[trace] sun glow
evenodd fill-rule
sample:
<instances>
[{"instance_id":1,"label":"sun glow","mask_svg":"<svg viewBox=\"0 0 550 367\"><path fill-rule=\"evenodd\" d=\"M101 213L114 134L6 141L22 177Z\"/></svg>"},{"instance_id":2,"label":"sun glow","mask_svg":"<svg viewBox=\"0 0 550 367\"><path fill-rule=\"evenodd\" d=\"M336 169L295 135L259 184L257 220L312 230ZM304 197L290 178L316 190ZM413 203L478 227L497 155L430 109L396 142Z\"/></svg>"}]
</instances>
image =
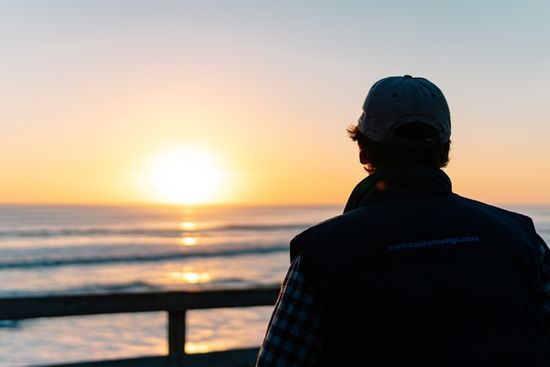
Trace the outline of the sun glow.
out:
<instances>
[{"instance_id":1,"label":"sun glow","mask_svg":"<svg viewBox=\"0 0 550 367\"><path fill-rule=\"evenodd\" d=\"M151 164L150 174L151 188L156 196L160 201L175 204L196 204L212 202L218 199L219 190L222 178L222 170L211 155L201 150L194 148L177 148L165 152L155 157Z\"/></svg>"}]
</instances>

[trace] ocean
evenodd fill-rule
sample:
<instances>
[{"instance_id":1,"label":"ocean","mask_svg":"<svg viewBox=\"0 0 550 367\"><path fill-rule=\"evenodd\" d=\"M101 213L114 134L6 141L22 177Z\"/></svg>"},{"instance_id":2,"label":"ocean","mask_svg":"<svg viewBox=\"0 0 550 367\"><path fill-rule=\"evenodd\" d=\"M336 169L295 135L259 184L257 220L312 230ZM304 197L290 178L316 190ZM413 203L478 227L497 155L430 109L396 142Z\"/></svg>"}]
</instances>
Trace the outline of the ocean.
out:
<instances>
[{"instance_id":1,"label":"ocean","mask_svg":"<svg viewBox=\"0 0 550 367\"><path fill-rule=\"evenodd\" d=\"M293 236L309 226L339 213L342 208L333 206L241 207L200 207L192 208L168 207L46 206L0 206L0 298L33 295L112 293L254 286L280 284L289 265L288 243ZM145 313L38 319L18 321L0 321L0 366L4 367L167 354L166 313ZM251 308L188 311L186 351L192 353L260 345L273 307L255 307Z\"/></svg>"},{"instance_id":2,"label":"ocean","mask_svg":"<svg viewBox=\"0 0 550 367\"><path fill-rule=\"evenodd\" d=\"M32 295L112 293L254 286L280 284L289 265L288 243L290 239L305 228L341 212L341 206L208 207L185 208L164 206L123 207L94 206L0 206L0 298ZM0 366L5 367L166 354L166 313L139 313L129 314L52 318L17 321L0 321ZM189 311L186 351L190 353L257 346L264 336L272 307ZM550 244L550 207L515 206L506 208L532 216L540 235Z\"/></svg>"}]
</instances>

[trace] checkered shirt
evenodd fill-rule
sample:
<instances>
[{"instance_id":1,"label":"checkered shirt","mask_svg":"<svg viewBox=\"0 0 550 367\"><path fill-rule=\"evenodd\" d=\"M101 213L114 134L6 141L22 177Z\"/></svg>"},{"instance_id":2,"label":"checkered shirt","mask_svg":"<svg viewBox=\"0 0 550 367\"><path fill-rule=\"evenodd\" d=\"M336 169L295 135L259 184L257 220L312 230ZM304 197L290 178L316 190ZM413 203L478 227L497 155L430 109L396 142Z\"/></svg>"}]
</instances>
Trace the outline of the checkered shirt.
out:
<instances>
[{"instance_id":1,"label":"checkered shirt","mask_svg":"<svg viewBox=\"0 0 550 367\"><path fill-rule=\"evenodd\" d=\"M315 298L315 293L313 288L306 280L300 269L300 256L297 256L292 263L286 276L268 327L267 333L259 353L256 365L258 367L298 367L313 366L317 364L322 346L322 340L319 333L321 325L321 309Z\"/></svg>"},{"instance_id":2,"label":"checkered shirt","mask_svg":"<svg viewBox=\"0 0 550 367\"><path fill-rule=\"evenodd\" d=\"M540 238L539 248L541 256L542 266L541 278L541 282L543 286L543 296L542 300L543 304L543 313L545 317L546 323L550 329L550 251L547 246L545 242Z\"/></svg>"}]
</instances>

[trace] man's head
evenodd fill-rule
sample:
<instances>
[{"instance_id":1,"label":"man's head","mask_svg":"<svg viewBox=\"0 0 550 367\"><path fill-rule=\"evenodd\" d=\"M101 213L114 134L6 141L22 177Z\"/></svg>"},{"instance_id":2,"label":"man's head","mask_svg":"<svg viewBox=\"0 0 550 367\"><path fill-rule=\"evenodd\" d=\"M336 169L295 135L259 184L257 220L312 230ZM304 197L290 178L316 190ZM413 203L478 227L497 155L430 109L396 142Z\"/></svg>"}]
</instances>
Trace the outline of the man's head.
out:
<instances>
[{"instance_id":1,"label":"man's head","mask_svg":"<svg viewBox=\"0 0 550 367\"><path fill-rule=\"evenodd\" d=\"M429 165L437 167L444 167L448 162L451 130L449 109L445 97L439 88L425 78L416 78L406 75L402 77L389 77L380 80L373 85L368 94L363 106L363 112L356 126L352 126L348 130L351 138L359 143L361 163L365 164L367 171L373 172L381 168L404 165Z\"/></svg>"}]
</instances>

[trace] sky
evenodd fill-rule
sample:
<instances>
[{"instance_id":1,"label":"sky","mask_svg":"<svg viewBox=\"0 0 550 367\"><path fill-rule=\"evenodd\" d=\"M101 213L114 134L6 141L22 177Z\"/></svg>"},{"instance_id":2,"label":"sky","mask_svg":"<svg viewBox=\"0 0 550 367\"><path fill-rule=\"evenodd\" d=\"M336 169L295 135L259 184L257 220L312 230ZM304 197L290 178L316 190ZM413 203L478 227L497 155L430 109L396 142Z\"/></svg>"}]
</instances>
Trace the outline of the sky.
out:
<instances>
[{"instance_id":1,"label":"sky","mask_svg":"<svg viewBox=\"0 0 550 367\"><path fill-rule=\"evenodd\" d=\"M550 1L507 1L289 1L220 1L13 0L0 2L0 169L0 203L118 204L178 201L173 183L195 180L193 187L209 187L196 201L202 203L258 204L341 204L365 173L358 160L358 148L347 138L346 127L357 122L366 93L373 83L384 76L409 74L428 78L441 88L449 101L453 129L451 161L447 169L456 193L495 204L550 204L550 118L547 109L550 104ZM197 172L196 164L172 159L180 176L168 176L159 184L159 158L176 151L197 151L195 162L209 161L210 172Z\"/></svg>"}]
</instances>

